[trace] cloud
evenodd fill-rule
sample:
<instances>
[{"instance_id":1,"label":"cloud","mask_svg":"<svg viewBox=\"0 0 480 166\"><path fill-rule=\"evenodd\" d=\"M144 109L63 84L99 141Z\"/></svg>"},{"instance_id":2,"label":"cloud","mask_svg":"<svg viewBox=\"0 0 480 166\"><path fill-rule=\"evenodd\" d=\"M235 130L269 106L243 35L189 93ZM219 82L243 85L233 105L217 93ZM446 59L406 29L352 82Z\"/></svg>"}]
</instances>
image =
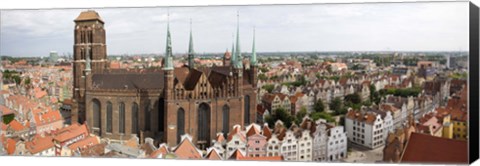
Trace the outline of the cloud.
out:
<instances>
[{"instance_id":1,"label":"cloud","mask_svg":"<svg viewBox=\"0 0 480 166\"><path fill-rule=\"evenodd\" d=\"M384 50L388 48L392 50L449 50L468 49L468 2L443 2L441 3L386 3L352 4L296 5L231 6L174 7L142 8L116 8L96 9L106 23L108 54L114 54L163 53L165 48L166 23L169 18L172 36L173 50L177 53L183 53L187 51L191 18L194 38L195 49L198 53L209 52L223 52L226 48L230 49L237 22L236 13L240 12L241 47L243 51L251 51L252 29L256 26L257 51L344 51L367 50ZM49 51L56 50L61 53L72 52L74 20L82 10L75 9L59 10L10 10L1 12L1 55L23 56L42 55L47 56Z\"/></svg>"}]
</instances>

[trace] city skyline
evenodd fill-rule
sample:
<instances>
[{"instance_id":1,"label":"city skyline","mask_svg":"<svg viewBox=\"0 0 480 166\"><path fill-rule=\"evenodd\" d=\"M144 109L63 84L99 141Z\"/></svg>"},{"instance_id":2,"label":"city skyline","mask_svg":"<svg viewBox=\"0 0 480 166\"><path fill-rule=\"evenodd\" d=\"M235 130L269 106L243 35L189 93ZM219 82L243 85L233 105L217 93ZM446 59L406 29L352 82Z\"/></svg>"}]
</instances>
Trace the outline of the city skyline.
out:
<instances>
[{"instance_id":1,"label":"city skyline","mask_svg":"<svg viewBox=\"0 0 480 166\"><path fill-rule=\"evenodd\" d=\"M257 52L269 52L316 51L320 52L339 51L468 51L468 11L462 11L465 4L453 2L444 3L360 4L277 5L245 6L187 7L129 8L117 8L96 9L106 22L108 54L142 54L149 53L160 54L164 53L166 23L168 10L170 14L170 25L172 29L172 42L173 52L177 54L186 53L188 48L188 38L191 18L193 21L193 36L196 53L224 52L227 48L230 52L236 25L236 12L240 11L240 24L242 52L250 52L253 38L253 27L256 27ZM80 9L66 9L62 10L6 10L1 12L1 50L0 55L15 56L48 56L50 51L57 51L60 55L64 53L72 53L73 36L70 29L74 26L72 19L78 16Z\"/></svg>"}]
</instances>

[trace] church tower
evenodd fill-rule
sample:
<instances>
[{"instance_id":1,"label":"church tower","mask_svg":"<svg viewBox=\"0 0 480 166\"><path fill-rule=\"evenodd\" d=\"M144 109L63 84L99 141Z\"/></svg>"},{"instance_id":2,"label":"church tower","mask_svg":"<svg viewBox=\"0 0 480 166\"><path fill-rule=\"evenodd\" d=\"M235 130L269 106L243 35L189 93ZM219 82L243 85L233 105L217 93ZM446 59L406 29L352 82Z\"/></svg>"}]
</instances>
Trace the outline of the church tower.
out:
<instances>
[{"instance_id":1,"label":"church tower","mask_svg":"<svg viewBox=\"0 0 480 166\"><path fill-rule=\"evenodd\" d=\"M158 123L164 123L163 128L164 134L164 138L169 146L173 146L177 143L176 138L177 127L170 128L169 126L175 125L176 123L171 124L171 119L175 119L176 115L175 111L174 98L174 76L173 57L171 41L171 36L169 28L169 19L167 25L167 30L166 49L163 67L164 75L164 107L163 109L164 119L158 119L161 121Z\"/></svg>"},{"instance_id":2,"label":"church tower","mask_svg":"<svg viewBox=\"0 0 480 166\"><path fill-rule=\"evenodd\" d=\"M104 28L104 22L101 18L98 13L92 10L88 10L80 13L80 15L74 20L75 24L74 31L74 56L73 73L74 77L73 86L73 98L74 104L72 110L72 122L76 122L83 123L85 120L85 100L86 80L84 75L86 71L85 70L87 66L87 58L90 62L89 65L92 73L97 73L101 72L105 69L107 56L106 53L106 36Z\"/></svg>"}]
</instances>

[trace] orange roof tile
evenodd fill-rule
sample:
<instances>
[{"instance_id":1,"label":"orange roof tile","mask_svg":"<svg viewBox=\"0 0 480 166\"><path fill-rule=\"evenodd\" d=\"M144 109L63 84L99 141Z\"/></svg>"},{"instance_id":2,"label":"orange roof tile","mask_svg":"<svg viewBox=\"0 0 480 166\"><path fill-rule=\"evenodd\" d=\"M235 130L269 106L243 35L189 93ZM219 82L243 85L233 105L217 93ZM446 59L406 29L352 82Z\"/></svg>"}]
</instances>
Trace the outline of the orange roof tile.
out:
<instances>
[{"instance_id":1,"label":"orange roof tile","mask_svg":"<svg viewBox=\"0 0 480 166\"><path fill-rule=\"evenodd\" d=\"M468 146L467 141L458 140L450 139L439 137L432 136L425 134L416 133L412 133L408 141L401 160L402 163L451 163L466 164L468 161Z\"/></svg>"},{"instance_id":2,"label":"orange roof tile","mask_svg":"<svg viewBox=\"0 0 480 166\"><path fill-rule=\"evenodd\" d=\"M245 157L240 151L239 149L236 149L229 158L229 159L233 159L238 160L244 157Z\"/></svg>"},{"instance_id":3,"label":"orange roof tile","mask_svg":"<svg viewBox=\"0 0 480 166\"><path fill-rule=\"evenodd\" d=\"M218 153L215 149L212 149L206 156L205 158L211 160L222 160L222 159Z\"/></svg>"},{"instance_id":4,"label":"orange roof tile","mask_svg":"<svg viewBox=\"0 0 480 166\"><path fill-rule=\"evenodd\" d=\"M25 147L31 154L35 154L51 148L54 147L53 138L50 136L45 136L43 137L38 134L30 141L25 143Z\"/></svg>"},{"instance_id":5,"label":"orange roof tile","mask_svg":"<svg viewBox=\"0 0 480 166\"><path fill-rule=\"evenodd\" d=\"M181 159L202 159L202 155L201 154L195 146L188 138L184 138L180 144L175 148L174 152L180 160Z\"/></svg>"},{"instance_id":6,"label":"orange roof tile","mask_svg":"<svg viewBox=\"0 0 480 166\"><path fill-rule=\"evenodd\" d=\"M169 151L167 147L165 146L160 145L160 148L151 153L150 157L152 158L156 158L160 155L165 156L168 152L169 154Z\"/></svg>"},{"instance_id":7,"label":"orange roof tile","mask_svg":"<svg viewBox=\"0 0 480 166\"><path fill-rule=\"evenodd\" d=\"M16 131L20 131L26 129L24 125L23 125L15 119L13 120L8 124L12 129Z\"/></svg>"},{"instance_id":8,"label":"orange roof tile","mask_svg":"<svg viewBox=\"0 0 480 166\"><path fill-rule=\"evenodd\" d=\"M63 128L56 132L55 133L54 141L62 142L67 141L83 134L84 135L88 135L89 132L88 131L86 124L80 125L76 123L70 126Z\"/></svg>"},{"instance_id":9,"label":"orange roof tile","mask_svg":"<svg viewBox=\"0 0 480 166\"><path fill-rule=\"evenodd\" d=\"M77 148L82 149L93 146L100 143L98 138L95 136L90 136L86 138L84 138L84 139L74 143L68 146L71 150L77 150Z\"/></svg>"},{"instance_id":10,"label":"orange roof tile","mask_svg":"<svg viewBox=\"0 0 480 166\"><path fill-rule=\"evenodd\" d=\"M6 141L5 145L4 146L6 150L8 155L12 155L15 152L16 148L16 141L10 138L9 137Z\"/></svg>"}]
</instances>

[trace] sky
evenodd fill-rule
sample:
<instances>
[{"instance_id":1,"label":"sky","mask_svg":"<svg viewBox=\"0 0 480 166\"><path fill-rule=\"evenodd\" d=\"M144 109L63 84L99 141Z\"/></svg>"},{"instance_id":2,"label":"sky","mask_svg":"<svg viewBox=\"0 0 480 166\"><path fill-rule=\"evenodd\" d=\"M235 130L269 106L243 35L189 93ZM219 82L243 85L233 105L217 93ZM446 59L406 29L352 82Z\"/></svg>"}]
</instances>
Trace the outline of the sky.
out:
<instances>
[{"instance_id":1,"label":"sky","mask_svg":"<svg viewBox=\"0 0 480 166\"><path fill-rule=\"evenodd\" d=\"M188 45L191 18L195 52L200 53L215 53L224 52L231 49L237 24L237 10L239 14L240 42L242 52L251 52L254 26L256 33L256 52L309 51L467 51L469 42L468 31L468 2L443 2L439 3L388 3L342 4L287 5L186 7L126 8L95 8L105 22L108 54L140 54L147 53L164 54L165 48L168 12L172 37L172 48L174 53L187 53ZM50 51L56 51L61 55L73 52L73 44L74 20L81 12L88 9L46 9L42 10L2 10L0 14L0 55L17 56L48 56Z\"/></svg>"}]
</instances>

